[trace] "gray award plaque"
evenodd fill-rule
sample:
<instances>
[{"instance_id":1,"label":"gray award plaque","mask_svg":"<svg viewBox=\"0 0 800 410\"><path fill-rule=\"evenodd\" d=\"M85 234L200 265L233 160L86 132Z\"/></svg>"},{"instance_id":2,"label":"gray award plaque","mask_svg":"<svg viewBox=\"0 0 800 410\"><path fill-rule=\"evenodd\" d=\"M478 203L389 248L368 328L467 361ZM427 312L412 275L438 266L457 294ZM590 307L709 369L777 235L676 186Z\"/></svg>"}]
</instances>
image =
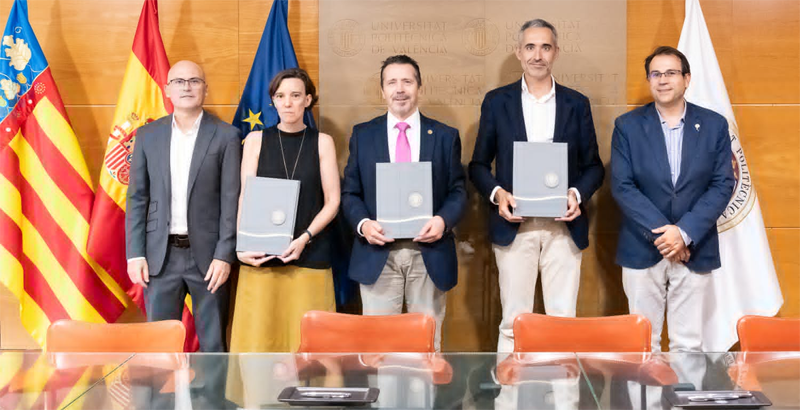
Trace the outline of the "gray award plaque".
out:
<instances>
[{"instance_id":1,"label":"gray award plaque","mask_svg":"<svg viewBox=\"0 0 800 410\"><path fill-rule=\"evenodd\" d=\"M377 220L384 229L384 235L391 238L399 239L416 237L422 228L433 215L432 190L432 168L430 162L407 162L403 163L376 163L376 190Z\"/></svg>"},{"instance_id":2,"label":"gray award plaque","mask_svg":"<svg viewBox=\"0 0 800 410\"><path fill-rule=\"evenodd\" d=\"M300 181L249 176L245 184L237 240L236 251L246 251L263 252L269 255L280 255L287 249L293 238L297 206L300 187Z\"/></svg>"},{"instance_id":3,"label":"gray award plaque","mask_svg":"<svg viewBox=\"0 0 800 410\"><path fill-rule=\"evenodd\" d=\"M513 195L517 205L513 212L515 216L530 217L562 217L567 209L568 173L567 143L547 143L525 142L515 141L514 145L513 162Z\"/></svg>"}]
</instances>

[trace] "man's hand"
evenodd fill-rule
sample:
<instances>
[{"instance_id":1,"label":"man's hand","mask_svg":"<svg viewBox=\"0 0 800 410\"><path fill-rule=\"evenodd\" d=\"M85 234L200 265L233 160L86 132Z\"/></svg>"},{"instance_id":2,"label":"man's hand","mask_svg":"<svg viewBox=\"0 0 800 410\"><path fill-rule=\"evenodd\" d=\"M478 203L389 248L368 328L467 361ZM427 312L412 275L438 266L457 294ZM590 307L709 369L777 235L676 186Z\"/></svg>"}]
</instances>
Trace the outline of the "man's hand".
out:
<instances>
[{"instance_id":1,"label":"man's hand","mask_svg":"<svg viewBox=\"0 0 800 410\"><path fill-rule=\"evenodd\" d=\"M423 227L416 238L413 239L414 242L431 243L439 240L443 235L445 227L445 223L442 217L437 215L431 218Z\"/></svg>"},{"instance_id":2,"label":"man's hand","mask_svg":"<svg viewBox=\"0 0 800 410\"><path fill-rule=\"evenodd\" d=\"M571 221L581 215L581 211L579 205L576 194L571 188L568 192L568 208L566 212L563 217L556 218L555 221Z\"/></svg>"},{"instance_id":3,"label":"man's hand","mask_svg":"<svg viewBox=\"0 0 800 410\"><path fill-rule=\"evenodd\" d=\"M495 194L495 199L498 204L498 209L500 216L510 222L516 223L520 223L524 220L522 217L513 215L513 210L516 206L516 203L514 199L512 194L500 187Z\"/></svg>"},{"instance_id":4,"label":"man's hand","mask_svg":"<svg viewBox=\"0 0 800 410\"><path fill-rule=\"evenodd\" d=\"M655 240L654 244L657 248L663 257L671 261L676 262L681 261L684 255L683 251L687 248L680 233L680 229L675 225L665 225L652 230L652 233L657 234L663 234Z\"/></svg>"},{"instance_id":5,"label":"man's hand","mask_svg":"<svg viewBox=\"0 0 800 410\"><path fill-rule=\"evenodd\" d=\"M680 262L686 263L687 262L688 262L691 256L691 252L689 251L688 247L685 247L683 252L680 255Z\"/></svg>"},{"instance_id":6,"label":"man's hand","mask_svg":"<svg viewBox=\"0 0 800 410\"><path fill-rule=\"evenodd\" d=\"M269 256L262 252L256 252L248 251L246 252L237 252L237 257L240 261L249 265L257 267L266 262L277 257L274 255L269 255Z\"/></svg>"},{"instance_id":7,"label":"man's hand","mask_svg":"<svg viewBox=\"0 0 800 410\"><path fill-rule=\"evenodd\" d=\"M370 244L382 246L388 243L394 242L394 238L389 238L383 235L384 231L378 222L374 220L366 220L362 225L362 232L364 236Z\"/></svg>"},{"instance_id":8,"label":"man's hand","mask_svg":"<svg viewBox=\"0 0 800 410\"><path fill-rule=\"evenodd\" d=\"M209 282L207 289L212 293L213 293L226 282L229 276L231 267L229 263L214 258L211 263L204 279L204 281Z\"/></svg>"},{"instance_id":9,"label":"man's hand","mask_svg":"<svg viewBox=\"0 0 800 410\"><path fill-rule=\"evenodd\" d=\"M293 240L283 254L277 257L284 263L287 263L294 260L297 260L310 240L309 236L304 233L302 233L299 237Z\"/></svg>"},{"instance_id":10,"label":"man's hand","mask_svg":"<svg viewBox=\"0 0 800 410\"><path fill-rule=\"evenodd\" d=\"M140 285L145 288L147 288L147 283L149 283L149 274L148 265L145 259L143 258L130 261L128 261L127 266L127 272L132 283Z\"/></svg>"}]
</instances>

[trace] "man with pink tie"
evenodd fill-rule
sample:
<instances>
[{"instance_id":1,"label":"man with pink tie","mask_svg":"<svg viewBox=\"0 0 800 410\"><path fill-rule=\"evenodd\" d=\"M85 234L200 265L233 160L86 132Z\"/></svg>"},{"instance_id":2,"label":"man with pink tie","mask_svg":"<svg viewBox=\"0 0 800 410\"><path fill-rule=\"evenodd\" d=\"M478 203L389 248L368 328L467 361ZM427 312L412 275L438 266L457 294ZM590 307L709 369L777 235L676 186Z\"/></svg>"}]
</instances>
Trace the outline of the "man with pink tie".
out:
<instances>
[{"instance_id":1,"label":"man with pink tie","mask_svg":"<svg viewBox=\"0 0 800 410\"><path fill-rule=\"evenodd\" d=\"M421 312L432 316L436 321L435 347L440 350L441 330L446 304L445 292L455 286L457 281L457 261L454 236L452 230L462 217L466 206L465 176L461 163L461 144L458 130L419 114L418 97L421 80L419 66L415 60L405 55L388 57L382 64L380 77L382 94L387 104L388 113L354 126L349 145L350 152L342 186L342 211L357 234L351 256L349 276L360 284L363 311L365 315L401 314L404 301L408 312ZM431 162L432 173L433 215L414 239L392 239L385 236L383 228L376 219L376 163Z\"/></svg>"}]
</instances>

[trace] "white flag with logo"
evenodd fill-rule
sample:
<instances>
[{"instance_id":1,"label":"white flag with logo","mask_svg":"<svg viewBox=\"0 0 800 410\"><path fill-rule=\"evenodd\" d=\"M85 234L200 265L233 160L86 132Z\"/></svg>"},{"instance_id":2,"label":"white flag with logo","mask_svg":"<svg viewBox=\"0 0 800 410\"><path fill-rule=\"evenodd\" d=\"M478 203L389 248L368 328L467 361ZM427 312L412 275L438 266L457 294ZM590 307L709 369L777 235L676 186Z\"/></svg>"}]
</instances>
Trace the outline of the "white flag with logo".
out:
<instances>
[{"instance_id":1,"label":"white flag with logo","mask_svg":"<svg viewBox=\"0 0 800 410\"><path fill-rule=\"evenodd\" d=\"M721 268L712 272L712 284L706 292L707 300L703 333L703 351L726 351L737 342L736 323L741 316L751 314L769 316L775 316L784 302L777 278L759 204L739 137L738 127L700 5L698 0L686 0L686 16L677 48L686 55L692 69L690 85L685 95L687 101L712 110L724 116L728 120L731 138L732 160L736 182L733 196L717 224L720 235Z\"/></svg>"}]
</instances>

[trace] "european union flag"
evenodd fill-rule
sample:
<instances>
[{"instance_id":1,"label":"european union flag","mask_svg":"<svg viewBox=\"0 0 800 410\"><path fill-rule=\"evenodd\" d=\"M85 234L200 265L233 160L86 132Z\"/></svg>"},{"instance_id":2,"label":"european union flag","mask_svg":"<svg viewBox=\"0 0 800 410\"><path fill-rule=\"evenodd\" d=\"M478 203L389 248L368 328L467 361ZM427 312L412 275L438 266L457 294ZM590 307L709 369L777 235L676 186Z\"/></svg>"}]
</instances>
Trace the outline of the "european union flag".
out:
<instances>
[{"instance_id":1,"label":"european union flag","mask_svg":"<svg viewBox=\"0 0 800 410\"><path fill-rule=\"evenodd\" d=\"M276 110L273 106L268 91L269 83L276 74L285 69L299 67L287 25L288 0L274 0L252 67L233 121L233 125L241 129L243 137L252 131L265 129L279 123L279 118ZM316 128L311 110L306 110L304 122L308 125Z\"/></svg>"}]
</instances>

